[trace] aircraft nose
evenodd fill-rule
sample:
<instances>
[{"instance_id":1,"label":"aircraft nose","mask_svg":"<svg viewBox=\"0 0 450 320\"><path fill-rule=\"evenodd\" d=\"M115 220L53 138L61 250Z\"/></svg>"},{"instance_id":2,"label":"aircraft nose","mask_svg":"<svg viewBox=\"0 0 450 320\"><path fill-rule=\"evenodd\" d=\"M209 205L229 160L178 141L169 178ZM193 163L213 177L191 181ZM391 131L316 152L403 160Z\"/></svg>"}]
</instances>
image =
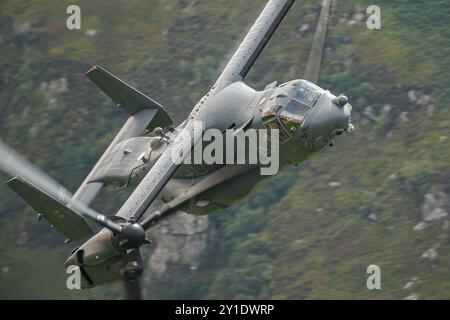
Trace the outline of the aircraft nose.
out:
<instances>
[{"instance_id":1,"label":"aircraft nose","mask_svg":"<svg viewBox=\"0 0 450 320\"><path fill-rule=\"evenodd\" d=\"M338 111L336 118L336 124L339 128L340 129L344 130L348 128L350 124L351 111L352 109L351 105L347 103L343 107L342 106L340 111Z\"/></svg>"},{"instance_id":2,"label":"aircraft nose","mask_svg":"<svg viewBox=\"0 0 450 320\"><path fill-rule=\"evenodd\" d=\"M350 104L348 104L346 96L332 97L330 96L326 99L321 99L313 109L309 117L305 120L303 128L308 134L313 139L328 137L333 134L340 134L351 126L350 121L351 112L352 108Z\"/></svg>"}]
</instances>

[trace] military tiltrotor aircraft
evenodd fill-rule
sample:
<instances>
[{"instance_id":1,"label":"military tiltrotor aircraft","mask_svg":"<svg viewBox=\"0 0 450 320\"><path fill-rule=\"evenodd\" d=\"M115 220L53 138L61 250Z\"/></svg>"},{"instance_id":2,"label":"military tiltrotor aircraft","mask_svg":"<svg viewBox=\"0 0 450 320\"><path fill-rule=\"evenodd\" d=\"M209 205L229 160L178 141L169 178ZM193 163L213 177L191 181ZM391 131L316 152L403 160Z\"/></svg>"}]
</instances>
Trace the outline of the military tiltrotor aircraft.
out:
<instances>
[{"instance_id":1,"label":"military tiltrotor aircraft","mask_svg":"<svg viewBox=\"0 0 450 320\"><path fill-rule=\"evenodd\" d=\"M270 176L261 175L260 164L187 164L183 161L192 155L194 147L201 143L203 134L209 129L216 129L223 133L233 128L235 133L250 130L278 130L280 169L300 163L333 142L334 138L344 132L352 133L354 129L350 119L352 109L345 95L336 96L311 82L317 82L322 57L331 0L324 0L303 80L293 80L280 85L273 82L260 91L254 90L243 82L248 72L292 5L294 0L270 0L211 89L195 106L186 120L174 128L171 120L163 107L145 95L98 66L93 66L85 75L117 104L129 113L130 117L74 195L0 141L0 167L13 177L7 184L41 216L46 219L67 238L67 242L89 239L73 250L65 265L80 268L82 288L88 288L123 278L128 298L139 298L139 277L144 269L139 247L148 243L146 231L168 215L181 211L192 214L205 214L231 205L259 188ZM88 207L102 188L109 185L134 187L134 190L114 216L105 216ZM186 138L180 139L181 131L190 133ZM203 124L200 130L196 130L195 122ZM173 161L174 153L180 161Z\"/></svg>"}]
</instances>

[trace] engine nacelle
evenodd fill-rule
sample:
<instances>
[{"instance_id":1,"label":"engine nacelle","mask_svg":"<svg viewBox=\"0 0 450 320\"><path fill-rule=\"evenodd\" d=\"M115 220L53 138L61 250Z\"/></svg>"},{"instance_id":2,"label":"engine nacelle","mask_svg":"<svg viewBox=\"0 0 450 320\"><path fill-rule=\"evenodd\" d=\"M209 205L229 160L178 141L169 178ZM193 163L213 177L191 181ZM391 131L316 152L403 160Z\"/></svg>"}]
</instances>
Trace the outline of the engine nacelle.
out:
<instances>
[{"instance_id":1,"label":"engine nacelle","mask_svg":"<svg viewBox=\"0 0 450 320\"><path fill-rule=\"evenodd\" d=\"M126 186L135 186L145 175L165 148L166 142L157 143L161 140L160 137L135 137L122 142L116 145L112 151L108 155L89 182L100 182L111 185Z\"/></svg>"}]
</instances>

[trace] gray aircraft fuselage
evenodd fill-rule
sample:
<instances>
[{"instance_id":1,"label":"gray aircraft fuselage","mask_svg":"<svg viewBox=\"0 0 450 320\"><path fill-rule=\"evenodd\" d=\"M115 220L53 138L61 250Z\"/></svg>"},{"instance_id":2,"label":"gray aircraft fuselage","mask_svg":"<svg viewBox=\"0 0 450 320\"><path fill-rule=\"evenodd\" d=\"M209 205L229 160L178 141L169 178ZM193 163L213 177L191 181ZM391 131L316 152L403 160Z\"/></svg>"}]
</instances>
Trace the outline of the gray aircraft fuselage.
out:
<instances>
[{"instance_id":1,"label":"gray aircraft fuselage","mask_svg":"<svg viewBox=\"0 0 450 320\"><path fill-rule=\"evenodd\" d=\"M295 97L297 83L308 85L309 83L303 80L292 80L280 86L273 84L262 91L256 91L242 82L235 82L219 92L209 97L203 105L202 100L196 105L186 121L190 120L207 118L208 127L218 129L222 131L231 128L239 130L241 126L246 125L244 131L251 129L268 129L268 124L263 121L269 110L268 116L280 131L281 143L279 153L280 170L292 165L297 165L331 143L336 135L349 127L351 107L348 103L342 107L336 105L332 100L336 97L327 91L320 89L320 95L314 105L308 106L303 105L303 114L299 115L298 126L294 132L287 129L280 118L284 109ZM205 192L198 200L206 200L210 205L198 207L195 200L188 203L180 210L193 214L204 214L231 205L249 193L256 191L263 181L271 177L260 175L259 166L251 166L249 170L234 178ZM122 155L125 149L132 152L130 158L134 156L135 162L120 162L121 157L111 160L114 167L122 168L120 176L106 171L99 180L111 184L122 185L128 181L132 170L140 165L137 155L145 153L150 154L149 147L158 137L137 137L120 143L111 154ZM195 181L197 183L218 169L226 170L227 165L187 164L182 164L164 189L161 194L164 200L175 198L188 185ZM162 142L151 153L150 161L135 171L129 185L133 186L138 184L148 170L164 151L167 144ZM276 107L280 108L270 115L270 110ZM148 211L154 211L154 207L150 207ZM200 105L200 110L196 113ZM233 188L228 187L233 184Z\"/></svg>"},{"instance_id":2,"label":"gray aircraft fuselage","mask_svg":"<svg viewBox=\"0 0 450 320\"><path fill-rule=\"evenodd\" d=\"M206 96L196 105L186 121L176 128L184 127L187 121L208 119L207 126L224 131L229 128L258 129L275 128L280 131L279 166L280 170L304 161L331 143L335 137L345 131L351 131L353 128L350 122L351 106L346 102L340 107L336 102L336 96L304 80L293 80L279 86L274 83L268 86L262 91L256 91L242 82L236 82L211 96ZM97 180L112 185L125 185L136 186L167 147L167 143L161 141L159 137L150 137L144 136L129 139L117 145L112 152ZM192 214L207 214L227 207L257 190L267 182L271 176L261 175L259 165L247 165L246 169L240 174L213 187L193 198L177 209ZM95 285L116 279L120 274L123 253L116 250L111 242L111 230L104 229L78 248L66 262L66 266L76 264L76 252L83 252L84 256L83 266L93 280ZM195 183L200 185L211 175L220 170L226 175L238 165L196 165L182 164L162 191L158 199L150 205L145 214L149 215L167 202L177 197L189 186ZM312 101L301 101L301 90L314 93ZM145 154L149 159L148 164L142 165L140 154ZM124 153L134 161L124 160ZM168 133L169 140L174 136ZM84 287L92 286L84 283Z\"/></svg>"}]
</instances>

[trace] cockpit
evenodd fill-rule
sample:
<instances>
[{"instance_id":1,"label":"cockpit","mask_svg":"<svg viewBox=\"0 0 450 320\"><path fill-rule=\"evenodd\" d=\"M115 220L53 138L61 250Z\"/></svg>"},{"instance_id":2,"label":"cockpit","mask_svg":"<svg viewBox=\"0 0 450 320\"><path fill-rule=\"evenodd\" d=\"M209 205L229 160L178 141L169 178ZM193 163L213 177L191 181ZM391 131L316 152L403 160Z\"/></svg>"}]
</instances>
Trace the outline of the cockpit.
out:
<instances>
[{"instance_id":1,"label":"cockpit","mask_svg":"<svg viewBox=\"0 0 450 320\"><path fill-rule=\"evenodd\" d=\"M265 106L262 111L261 118L264 125L269 129L279 129L281 141L286 141L293 136L306 117L310 109L312 109L324 91L324 90L306 80L294 80L281 85L276 91L275 95L271 96L268 102L264 101Z\"/></svg>"}]
</instances>

